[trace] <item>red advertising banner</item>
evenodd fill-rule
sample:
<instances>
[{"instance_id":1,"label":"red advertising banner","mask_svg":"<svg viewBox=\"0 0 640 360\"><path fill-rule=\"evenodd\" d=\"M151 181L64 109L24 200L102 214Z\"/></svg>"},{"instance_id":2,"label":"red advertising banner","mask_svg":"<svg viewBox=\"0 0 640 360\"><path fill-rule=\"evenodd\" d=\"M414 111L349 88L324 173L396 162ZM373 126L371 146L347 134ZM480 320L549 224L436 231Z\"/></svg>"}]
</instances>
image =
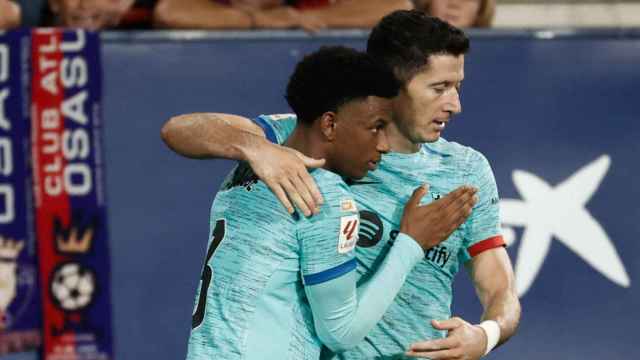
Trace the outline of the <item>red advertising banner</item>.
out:
<instances>
[{"instance_id":1,"label":"red advertising banner","mask_svg":"<svg viewBox=\"0 0 640 360\"><path fill-rule=\"evenodd\" d=\"M101 123L100 114L101 80L98 39L96 34L83 31L64 31L57 29L38 29L32 33L32 151L33 163L36 231L39 247L40 274L43 303L44 360L99 360L112 358L109 288L109 270L105 207L102 180L100 146Z\"/></svg>"}]
</instances>

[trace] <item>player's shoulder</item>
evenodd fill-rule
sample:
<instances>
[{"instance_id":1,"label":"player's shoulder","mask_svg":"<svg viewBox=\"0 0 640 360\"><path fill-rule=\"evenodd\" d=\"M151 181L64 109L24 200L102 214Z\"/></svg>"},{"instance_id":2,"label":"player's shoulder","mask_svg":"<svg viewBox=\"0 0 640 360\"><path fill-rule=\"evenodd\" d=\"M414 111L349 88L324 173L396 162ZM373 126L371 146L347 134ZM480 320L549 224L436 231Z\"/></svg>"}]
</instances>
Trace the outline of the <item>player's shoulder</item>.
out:
<instances>
[{"instance_id":1,"label":"player's shoulder","mask_svg":"<svg viewBox=\"0 0 640 360\"><path fill-rule=\"evenodd\" d=\"M241 160L227 177L221 186L218 195L222 196L230 201L249 203L262 203L266 204L279 202L276 197L261 179L260 180L248 163ZM271 207L278 209L281 207L272 205L264 207L265 210Z\"/></svg>"},{"instance_id":2,"label":"player's shoulder","mask_svg":"<svg viewBox=\"0 0 640 360\"><path fill-rule=\"evenodd\" d=\"M280 144L284 143L286 139L293 131L297 123L297 118L295 114L285 113L281 114L260 115L254 118L253 122L262 128L267 139L272 142Z\"/></svg>"},{"instance_id":3,"label":"player's shoulder","mask_svg":"<svg viewBox=\"0 0 640 360\"><path fill-rule=\"evenodd\" d=\"M258 118L268 121L273 122L280 121L293 120L297 120L297 118L295 114L291 113L283 113L279 114L262 114L257 117Z\"/></svg>"},{"instance_id":4,"label":"player's shoulder","mask_svg":"<svg viewBox=\"0 0 640 360\"><path fill-rule=\"evenodd\" d=\"M479 151L470 146L464 145L457 142L447 140L441 137L437 141L430 143L424 143L422 146L422 150L433 155L440 156L446 162L462 168L471 169L476 169L479 167L486 167L490 165L486 157Z\"/></svg>"},{"instance_id":5,"label":"player's shoulder","mask_svg":"<svg viewBox=\"0 0 640 360\"><path fill-rule=\"evenodd\" d=\"M217 193L213 202L211 211L212 217L232 217L237 221L239 220L258 228L264 225L264 220L268 219L272 225L279 224L278 226L293 223L295 221L280 202L276 196L267 186L263 181L258 178L250 167L246 162L239 162L236 167L229 175ZM255 221L255 219L261 219L261 221Z\"/></svg>"},{"instance_id":6,"label":"player's shoulder","mask_svg":"<svg viewBox=\"0 0 640 360\"><path fill-rule=\"evenodd\" d=\"M349 188L343 178L339 175L331 171L320 168L311 171L311 175L315 181L321 193L329 195L349 193L350 194Z\"/></svg>"},{"instance_id":7,"label":"player's shoulder","mask_svg":"<svg viewBox=\"0 0 640 360\"><path fill-rule=\"evenodd\" d=\"M259 181L258 177L248 163L240 160L237 164L227 176L220 187L220 191L226 191L238 188L240 187L249 188L254 185L256 185Z\"/></svg>"},{"instance_id":8,"label":"player's shoulder","mask_svg":"<svg viewBox=\"0 0 640 360\"><path fill-rule=\"evenodd\" d=\"M313 177L324 200L320 211L321 217L329 216L330 217L341 216L347 213L352 213L357 212L357 207L351 191L349 187L341 176L327 170L321 169L316 169L311 172L311 176Z\"/></svg>"}]
</instances>

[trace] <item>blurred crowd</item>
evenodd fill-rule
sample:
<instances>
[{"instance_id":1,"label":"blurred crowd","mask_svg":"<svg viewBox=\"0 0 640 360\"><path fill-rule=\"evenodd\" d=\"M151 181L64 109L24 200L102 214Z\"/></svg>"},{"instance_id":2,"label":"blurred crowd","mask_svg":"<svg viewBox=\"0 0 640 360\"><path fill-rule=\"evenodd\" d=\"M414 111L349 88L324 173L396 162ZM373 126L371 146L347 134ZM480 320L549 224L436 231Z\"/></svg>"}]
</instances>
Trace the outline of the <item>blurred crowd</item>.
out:
<instances>
[{"instance_id":1,"label":"blurred crowd","mask_svg":"<svg viewBox=\"0 0 640 360\"><path fill-rule=\"evenodd\" d=\"M0 0L0 29L9 29L19 27L49 27L54 26L93 29L149 29L153 28L176 29L303 29L311 32L331 28L369 28L386 14L397 9L417 8L459 27L490 27L495 13L495 0L285 0Z\"/></svg>"}]
</instances>

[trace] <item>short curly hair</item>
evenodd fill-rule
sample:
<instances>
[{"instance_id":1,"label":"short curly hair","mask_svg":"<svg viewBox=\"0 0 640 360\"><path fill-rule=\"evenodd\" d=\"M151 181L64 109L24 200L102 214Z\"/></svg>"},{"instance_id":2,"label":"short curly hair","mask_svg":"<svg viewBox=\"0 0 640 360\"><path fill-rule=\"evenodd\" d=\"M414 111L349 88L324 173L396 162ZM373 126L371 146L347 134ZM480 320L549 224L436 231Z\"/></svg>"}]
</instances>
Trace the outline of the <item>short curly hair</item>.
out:
<instances>
[{"instance_id":1,"label":"short curly hair","mask_svg":"<svg viewBox=\"0 0 640 360\"><path fill-rule=\"evenodd\" d=\"M290 78L286 91L286 99L291 108L296 114L301 123L311 123L327 111L337 111L343 105L353 100L374 96L386 98L393 98L398 94L400 85L391 70L365 53L349 48L341 46L324 47L306 56L299 62Z\"/></svg>"}]
</instances>

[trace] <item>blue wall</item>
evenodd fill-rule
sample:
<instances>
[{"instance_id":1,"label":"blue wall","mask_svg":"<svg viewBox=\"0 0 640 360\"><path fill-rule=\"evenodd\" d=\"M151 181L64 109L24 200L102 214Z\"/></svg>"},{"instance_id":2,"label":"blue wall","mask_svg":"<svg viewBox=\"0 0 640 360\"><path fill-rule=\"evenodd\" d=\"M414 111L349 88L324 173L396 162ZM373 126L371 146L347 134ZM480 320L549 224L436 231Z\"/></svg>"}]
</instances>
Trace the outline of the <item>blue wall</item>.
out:
<instances>
[{"instance_id":1,"label":"blue wall","mask_svg":"<svg viewBox=\"0 0 640 360\"><path fill-rule=\"evenodd\" d=\"M466 76L462 98L464 112L450 123L444 137L475 147L491 159L502 199L512 199L509 213L510 255L519 272L517 277L530 280L520 284L524 311L519 334L490 357L496 359L628 359L638 357L636 324L640 319L640 294L636 282L640 275L640 262L634 258L640 251L640 190L636 183L640 173L640 105L640 33L600 32L575 34L521 33L473 33L471 53L467 56ZM186 112L213 111L251 115L289 111L282 97L287 77L301 55L325 44L342 44L362 48L367 34L347 32L310 37L300 33L272 37L262 33L223 35L218 34L182 33L191 40L172 40L168 33L105 34L103 40L107 177L113 274L113 302L117 359L178 359L184 357L194 297L205 252L209 205L224 174L230 169L231 162L185 160L167 150L159 138L160 127L170 116ZM466 275L461 275L456 286L454 312L475 323L482 311ZM522 214L529 214L525 224L518 222ZM33 355L17 355L15 359L32 359ZM532 198L542 198L531 210ZM516 203L525 193L526 203Z\"/></svg>"}]
</instances>

